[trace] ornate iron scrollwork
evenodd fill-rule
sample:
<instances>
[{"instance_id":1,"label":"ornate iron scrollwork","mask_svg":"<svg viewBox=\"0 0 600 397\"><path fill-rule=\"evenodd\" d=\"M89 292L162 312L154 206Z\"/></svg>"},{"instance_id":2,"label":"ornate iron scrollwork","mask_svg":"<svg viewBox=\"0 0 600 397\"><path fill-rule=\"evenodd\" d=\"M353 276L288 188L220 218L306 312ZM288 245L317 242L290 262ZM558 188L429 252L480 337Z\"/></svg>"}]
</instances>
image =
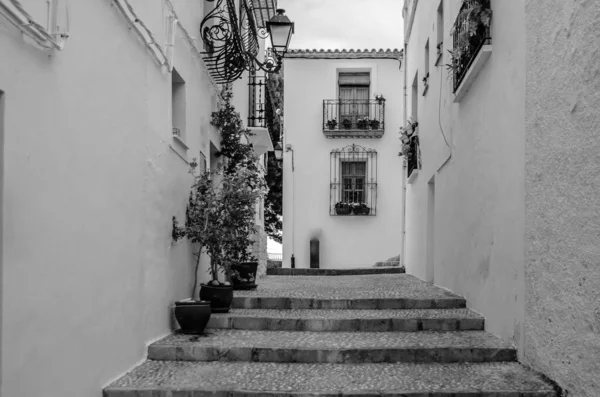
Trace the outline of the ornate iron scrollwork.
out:
<instances>
[{"instance_id":1,"label":"ornate iron scrollwork","mask_svg":"<svg viewBox=\"0 0 600 397\"><path fill-rule=\"evenodd\" d=\"M259 50L258 38L264 38L268 35L264 27L258 28L256 21L252 3L247 0L240 0L240 18L238 19L235 8L235 0L204 0L208 3L214 4L213 8L203 19L200 26L200 34L206 50L202 52L210 73L218 84L229 83L239 78L245 70L255 71L259 68L270 73L277 72L281 66L281 60L277 59L271 54L267 54L263 63L257 59Z\"/></svg>"}]
</instances>

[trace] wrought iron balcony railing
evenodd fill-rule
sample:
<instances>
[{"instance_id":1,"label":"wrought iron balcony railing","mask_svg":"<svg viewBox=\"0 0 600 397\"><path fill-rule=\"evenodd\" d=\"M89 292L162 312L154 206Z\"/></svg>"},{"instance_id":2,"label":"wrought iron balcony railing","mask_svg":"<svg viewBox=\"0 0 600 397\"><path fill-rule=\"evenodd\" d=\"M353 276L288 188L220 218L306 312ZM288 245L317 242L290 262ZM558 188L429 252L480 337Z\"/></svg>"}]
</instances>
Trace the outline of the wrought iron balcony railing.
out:
<instances>
[{"instance_id":1,"label":"wrought iron balcony railing","mask_svg":"<svg viewBox=\"0 0 600 397\"><path fill-rule=\"evenodd\" d=\"M324 134L328 137L381 137L385 129L385 100L348 100L336 99L323 101L323 119L322 124Z\"/></svg>"},{"instance_id":2,"label":"wrought iron balcony railing","mask_svg":"<svg viewBox=\"0 0 600 397\"><path fill-rule=\"evenodd\" d=\"M490 26L491 20L490 0L465 0L462 5L454 25L452 59L451 59L453 71L453 88L455 93L465 77L471 65L484 45L491 44L492 39Z\"/></svg>"}]
</instances>

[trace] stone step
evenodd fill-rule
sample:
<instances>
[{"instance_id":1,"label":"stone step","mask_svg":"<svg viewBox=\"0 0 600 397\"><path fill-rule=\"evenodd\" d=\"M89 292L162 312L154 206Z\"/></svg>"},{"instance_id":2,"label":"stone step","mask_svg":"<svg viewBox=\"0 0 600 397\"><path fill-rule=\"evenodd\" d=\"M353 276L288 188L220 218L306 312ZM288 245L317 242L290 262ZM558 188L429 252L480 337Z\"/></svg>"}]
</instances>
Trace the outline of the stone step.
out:
<instances>
[{"instance_id":1,"label":"stone step","mask_svg":"<svg viewBox=\"0 0 600 397\"><path fill-rule=\"evenodd\" d=\"M423 332L413 333L391 332L303 332L230 330L214 329L198 336L175 333L149 346L148 358L154 360L189 361L245 361L268 362L331 363L355 363L438 362L473 362L512 361L516 360L516 351L511 345L488 333L480 331L460 332Z\"/></svg>"},{"instance_id":2,"label":"stone step","mask_svg":"<svg viewBox=\"0 0 600 397\"><path fill-rule=\"evenodd\" d=\"M259 309L347 309L362 310L399 309L441 309L462 308L466 307L466 303L465 299L458 297L434 298L420 298L416 299L404 298L341 299L301 298L295 298L259 296L254 297L242 296L234 296L231 308Z\"/></svg>"},{"instance_id":3,"label":"stone step","mask_svg":"<svg viewBox=\"0 0 600 397\"><path fill-rule=\"evenodd\" d=\"M360 364L313 364L289 363L157 361L149 360L103 390L103 397L260 397L338 397L342 396L365 397L401 397L558 397L553 387L539 375L517 363L470 363L448 364L430 363L426 364L390 363Z\"/></svg>"},{"instance_id":4,"label":"stone step","mask_svg":"<svg viewBox=\"0 0 600 397\"><path fill-rule=\"evenodd\" d=\"M290 276L329 276L352 275L392 274L405 273L404 267L396 266L392 267L375 267L365 268L343 269L325 269L303 268L297 268L293 269L289 268L273 268L267 269L267 275Z\"/></svg>"},{"instance_id":5,"label":"stone step","mask_svg":"<svg viewBox=\"0 0 600 397\"><path fill-rule=\"evenodd\" d=\"M448 291L418 279L413 276L404 274L382 274L376 275L325 277L299 276L269 276L259 280L257 289L252 291L236 291L232 305L233 308L292 309L415 309L438 308L461 308L466 306L465 299Z\"/></svg>"},{"instance_id":6,"label":"stone step","mask_svg":"<svg viewBox=\"0 0 600 397\"><path fill-rule=\"evenodd\" d=\"M354 332L358 331L369 332L410 332L427 330L434 331L453 331L484 330L484 318L476 313L468 309L435 309L413 310L283 310L257 309L233 309L228 313L218 314L213 312L208 324L208 328L257 330L286 331L340 332Z\"/></svg>"}]
</instances>

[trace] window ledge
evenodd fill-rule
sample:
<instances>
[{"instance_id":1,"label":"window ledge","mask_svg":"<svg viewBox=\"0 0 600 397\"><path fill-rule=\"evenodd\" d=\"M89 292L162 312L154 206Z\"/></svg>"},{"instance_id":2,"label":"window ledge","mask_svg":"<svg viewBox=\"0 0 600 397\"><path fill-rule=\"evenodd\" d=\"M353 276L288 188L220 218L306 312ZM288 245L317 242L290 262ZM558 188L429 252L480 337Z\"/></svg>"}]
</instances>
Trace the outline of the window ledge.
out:
<instances>
[{"instance_id":1,"label":"window ledge","mask_svg":"<svg viewBox=\"0 0 600 397\"><path fill-rule=\"evenodd\" d=\"M407 182L408 184L412 184L415 180L417 178L418 174L419 173L417 169L416 169L412 171L408 178Z\"/></svg>"},{"instance_id":2,"label":"window ledge","mask_svg":"<svg viewBox=\"0 0 600 397\"><path fill-rule=\"evenodd\" d=\"M184 140L182 140L179 136L175 135L173 135L173 140L180 146L185 150L188 151L186 150L190 149L188 145L186 144Z\"/></svg>"},{"instance_id":3,"label":"window ledge","mask_svg":"<svg viewBox=\"0 0 600 397\"><path fill-rule=\"evenodd\" d=\"M173 142L170 143L169 146L186 164L189 164L189 161L187 157L187 151L189 147L181 138L175 135L173 135Z\"/></svg>"},{"instance_id":4,"label":"window ledge","mask_svg":"<svg viewBox=\"0 0 600 397\"><path fill-rule=\"evenodd\" d=\"M336 129L332 130L326 129L323 132L326 138L380 138L385 134L383 129L372 130L354 129Z\"/></svg>"},{"instance_id":5,"label":"window ledge","mask_svg":"<svg viewBox=\"0 0 600 397\"><path fill-rule=\"evenodd\" d=\"M466 94L481 70L491 55L492 51L492 47L491 43L486 45L483 45L473 61L473 62L467 71L461 83L455 92L455 96L453 102L456 103L460 102Z\"/></svg>"}]
</instances>

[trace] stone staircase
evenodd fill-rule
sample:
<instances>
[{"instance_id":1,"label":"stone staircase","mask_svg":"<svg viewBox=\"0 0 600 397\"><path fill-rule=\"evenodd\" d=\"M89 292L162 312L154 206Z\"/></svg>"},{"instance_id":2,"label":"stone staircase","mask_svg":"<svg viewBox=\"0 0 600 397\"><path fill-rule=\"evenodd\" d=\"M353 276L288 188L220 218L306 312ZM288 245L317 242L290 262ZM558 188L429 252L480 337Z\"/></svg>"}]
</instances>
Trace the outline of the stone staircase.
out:
<instances>
[{"instance_id":1,"label":"stone staircase","mask_svg":"<svg viewBox=\"0 0 600 397\"><path fill-rule=\"evenodd\" d=\"M213 314L205 335L194 336L175 333L149 346L147 361L103 390L105 397L193 397L216 396L240 397L253 396L324 396L499 397L558 397L556 390L543 377L518 363L514 347L484 331L484 318L467 308L463 298L406 274L381 274L379 268L376 273L349 271L353 275L319 276L312 275L272 276L262 279L256 291L236 291L232 310L226 314Z\"/></svg>"}]
</instances>

